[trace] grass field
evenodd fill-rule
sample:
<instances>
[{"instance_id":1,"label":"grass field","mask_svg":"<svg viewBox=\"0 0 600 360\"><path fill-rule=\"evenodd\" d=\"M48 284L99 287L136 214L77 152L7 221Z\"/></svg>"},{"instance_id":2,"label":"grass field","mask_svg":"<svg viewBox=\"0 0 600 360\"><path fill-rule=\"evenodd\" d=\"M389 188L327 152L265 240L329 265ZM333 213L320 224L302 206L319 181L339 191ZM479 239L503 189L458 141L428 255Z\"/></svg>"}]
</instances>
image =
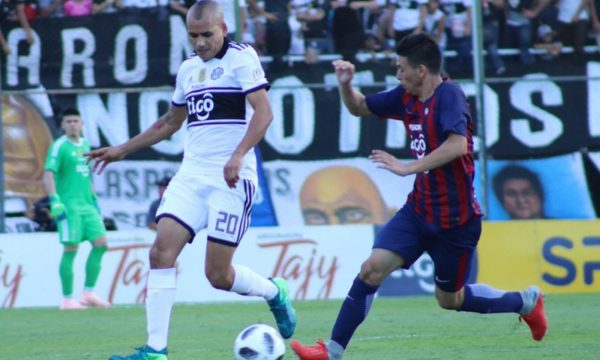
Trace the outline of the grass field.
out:
<instances>
[{"instance_id":1,"label":"grass field","mask_svg":"<svg viewBox=\"0 0 600 360\"><path fill-rule=\"evenodd\" d=\"M439 309L432 297L377 298L368 318L358 330L346 353L345 359L495 359L600 359L600 294L554 295L545 297L550 327L544 342L532 341L527 326L517 321L517 316L512 314L486 315L459 313ZM84 359L107 359L110 354L130 352L134 346L142 345L145 341L145 312L142 306L66 312L55 309L0 309L0 359L14 360L47 359L79 360ZM273 320L265 304L260 302L230 304L177 305L173 311L169 348L171 360L207 360L232 359L233 340L241 329L252 323L263 322L273 325ZM319 337L327 339L341 303L341 300L296 302L299 320L297 331L294 338L311 343ZM285 359L296 359L289 347Z\"/></svg>"}]
</instances>

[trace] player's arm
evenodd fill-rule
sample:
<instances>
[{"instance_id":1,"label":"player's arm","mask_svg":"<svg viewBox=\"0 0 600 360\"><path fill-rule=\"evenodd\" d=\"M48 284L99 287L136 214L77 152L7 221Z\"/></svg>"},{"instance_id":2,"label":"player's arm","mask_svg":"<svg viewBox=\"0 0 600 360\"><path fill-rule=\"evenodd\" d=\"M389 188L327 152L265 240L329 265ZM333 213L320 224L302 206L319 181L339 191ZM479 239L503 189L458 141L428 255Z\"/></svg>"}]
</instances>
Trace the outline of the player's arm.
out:
<instances>
[{"instance_id":1,"label":"player's arm","mask_svg":"<svg viewBox=\"0 0 600 360\"><path fill-rule=\"evenodd\" d=\"M355 68L353 64L347 61L341 60L336 60L331 64L333 64L339 84L339 89L340 95L345 105L351 113L356 116L362 116L371 114L367 106L365 96L354 89L351 83L355 72Z\"/></svg>"},{"instance_id":2,"label":"player's arm","mask_svg":"<svg viewBox=\"0 0 600 360\"><path fill-rule=\"evenodd\" d=\"M171 106L168 111L159 118L151 127L122 144L117 146L101 148L90 152L86 154L88 161L95 160L93 171L98 169L98 173L101 173L108 163L123 159L128 154L134 152L154 144L169 137L179 130L187 116L187 108L184 106Z\"/></svg>"},{"instance_id":3,"label":"player's arm","mask_svg":"<svg viewBox=\"0 0 600 360\"><path fill-rule=\"evenodd\" d=\"M65 213L65 207L56 191L56 185L54 177L54 172L50 170L45 170L42 179L44 188L49 197L50 201L50 216L53 218L57 218Z\"/></svg>"},{"instance_id":4,"label":"player's arm","mask_svg":"<svg viewBox=\"0 0 600 360\"><path fill-rule=\"evenodd\" d=\"M462 135L451 133L445 141L436 149L427 155L414 161L404 162L400 161L392 155L382 150L374 150L369 157L374 163L378 164L378 168L386 169L397 175L404 176L423 172L440 167L466 154L468 150L467 141L466 137Z\"/></svg>"},{"instance_id":5,"label":"player's arm","mask_svg":"<svg viewBox=\"0 0 600 360\"><path fill-rule=\"evenodd\" d=\"M267 93L265 89L261 89L248 94L246 98L255 111L251 119L246 133L234 151L230 159L226 164L224 168L224 178L230 188L233 188L239 179L239 173L241 169L243 158L263 137L273 118L271 106Z\"/></svg>"}]
</instances>

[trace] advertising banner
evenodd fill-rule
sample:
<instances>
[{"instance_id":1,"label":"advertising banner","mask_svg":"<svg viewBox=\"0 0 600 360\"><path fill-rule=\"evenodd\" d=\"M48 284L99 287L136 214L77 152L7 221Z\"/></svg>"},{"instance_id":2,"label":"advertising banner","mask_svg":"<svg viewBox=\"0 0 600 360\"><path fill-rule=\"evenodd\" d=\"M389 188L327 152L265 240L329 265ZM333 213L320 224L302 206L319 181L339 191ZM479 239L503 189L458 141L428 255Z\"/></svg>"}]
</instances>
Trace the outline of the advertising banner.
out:
<instances>
[{"instance_id":1,"label":"advertising banner","mask_svg":"<svg viewBox=\"0 0 600 360\"><path fill-rule=\"evenodd\" d=\"M533 284L537 284L548 293L600 292L600 221L558 221L542 220L540 221L521 221L485 223L481 240L478 247L479 267L477 282L487 283L502 289L522 289Z\"/></svg>"},{"instance_id":2,"label":"advertising banner","mask_svg":"<svg viewBox=\"0 0 600 360\"><path fill-rule=\"evenodd\" d=\"M362 263L369 254L373 239L373 227L368 225L351 226L264 228L250 229L237 250L234 262L250 267L260 275L285 277L288 281L291 295L298 300L341 298L345 296ZM38 233L34 234L20 234L17 240L13 234L0 235L0 306L7 307L58 306L61 295L58 267L62 250L56 233ZM108 232L109 249L104 258L102 270L96 289L101 296L116 304L142 303L144 299L148 268L148 253L156 234L149 230L140 229L133 231ZM206 234L200 231L192 244L185 247L177 262L178 282L176 302L236 301L248 301L254 299L218 290L211 287L204 274L204 260L206 244ZM85 263L90 247L87 243L81 246L75 262L75 296L79 296L82 290L85 271Z\"/></svg>"}]
</instances>

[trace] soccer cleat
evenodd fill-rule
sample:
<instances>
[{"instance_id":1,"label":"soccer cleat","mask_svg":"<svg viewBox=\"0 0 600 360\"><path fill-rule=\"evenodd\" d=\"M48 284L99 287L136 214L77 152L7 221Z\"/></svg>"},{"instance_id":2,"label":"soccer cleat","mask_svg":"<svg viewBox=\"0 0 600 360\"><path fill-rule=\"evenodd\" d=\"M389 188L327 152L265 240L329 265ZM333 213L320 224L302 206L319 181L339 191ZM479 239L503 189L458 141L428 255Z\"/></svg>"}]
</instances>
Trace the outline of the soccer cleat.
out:
<instances>
[{"instance_id":1,"label":"soccer cleat","mask_svg":"<svg viewBox=\"0 0 600 360\"><path fill-rule=\"evenodd\" d=\"M329 360L328 350L325 344L322 339L319 339L316 345L312 346L302 344L295 340L292 340L290 344L293 350L296 354L301 360Z\"/></svg>"},{"instance_id":2,"label":"soccer cleat","mask_svg":"<svg viewBox=\"0 0 600 360\"><path fill-rule=\"evenodd\" d=\"M281 278L269 278L277 287L279 291L277 296L273 299L268 301L269 306L271 311L275 317L279 332L283 338L287 339L291 337L294 333L297 321L295 309L293 307L288 292L288 287L286 281Z\"/></svg>"},{"instance_id":3,"label":"soccer cleat","mask_svg":"<svg viewBox=\"0 0 600 360\"><path fill-rule=\"evenodd\" d=\"M533 340L541 341L545 335L548 327L548 323L544 308L543 291L537 286L531 286L520 293L523 300L523 306L520 313L521 315L519 320L524 320L530 328Z\"/></svg>"},{"instance_id":4,"label":"soccer cleat","mask_svg":"<svg viewBox=\"0 0 600 360\"><path fill-rule=\"evenodd\" d=\"M126 356L113 355L107 360L167 360L168 350L165 348L159 351L155 350L147 345L134 349L137 350L133 354Z\"/></svg>"},{"instance_id":5,"label":"soccer cleat","mask_svg":"<svg viewBox=\"0 0 600 360\"><path fill-rule=\"evenodd\" d=\"M88 291L84 291L80 300L80 303L86 306L90 307L107 308L111 306L109 302L102 300L96 293Z\"/></svg>"},{"instance_id":6,"label":"soccer cleat","mask_svg":"<svg viewBox=\"0 0 600 360\"><path fill-rule=\"evenodd\" d=\"M64 298L61 302L60 306L58 307L62 310L76 310L87 309L87 306L86 306L82 304L78 301L71 298Z\"/></svg>"}]
</instances>

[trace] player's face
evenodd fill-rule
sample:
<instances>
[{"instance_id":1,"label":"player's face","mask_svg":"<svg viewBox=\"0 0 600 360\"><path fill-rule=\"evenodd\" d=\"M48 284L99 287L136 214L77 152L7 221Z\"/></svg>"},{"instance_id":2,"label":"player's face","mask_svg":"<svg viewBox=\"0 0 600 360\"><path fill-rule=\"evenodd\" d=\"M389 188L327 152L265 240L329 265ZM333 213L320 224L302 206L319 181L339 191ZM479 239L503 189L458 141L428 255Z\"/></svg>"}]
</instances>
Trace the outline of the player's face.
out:
<instances>
[{"instance_id":1,"label":"player's face","mask_svg":"<svg viewBox=\"0 0 600 360\"><path fill-rule=\"evenodd\" d=\"M422 83L423 77L419 68L420 67L412 67L409 63L406 57L398 56L396 62L397 71L396 76L401 83L404 88L409 94L418 96Z\"/></svg>"},{"instance_id":2,"label":"player's face","mask_svg":"<svg viewBox=\"0 0 600 360\"><path fill-rule=\"evenodd\" d=\"M216 16L205 15L199 20L189 16L187 19L187 26L189 39L197 55L204 61L211 60L222 48L227 30L225 23Z\"/></svg>"},{"instance_id":3,"label":"player's face","mask_svg":"<svg viewBox=\"0 0 600 360\"><path fill-rule=\"evenodd\" d=\"M62 121L61 126L65 133L69 137L78 137L81 135L83 124L80 116L74 115L68 115L64 116Z\"/></svg>"},{"instance_id":4,"label":"player's face","mask_svg":"<svg viewBox=\"0 0 600 360\"><path fill-rule=\"evenodd\" d=\"M533 219L542 217L542 203L540 195L535 190L529 181L525 179L509 179L504 184L502 193L503 199L502 199L504 208L509 214L512 219Z\"/></svg>"}]
</instances>

